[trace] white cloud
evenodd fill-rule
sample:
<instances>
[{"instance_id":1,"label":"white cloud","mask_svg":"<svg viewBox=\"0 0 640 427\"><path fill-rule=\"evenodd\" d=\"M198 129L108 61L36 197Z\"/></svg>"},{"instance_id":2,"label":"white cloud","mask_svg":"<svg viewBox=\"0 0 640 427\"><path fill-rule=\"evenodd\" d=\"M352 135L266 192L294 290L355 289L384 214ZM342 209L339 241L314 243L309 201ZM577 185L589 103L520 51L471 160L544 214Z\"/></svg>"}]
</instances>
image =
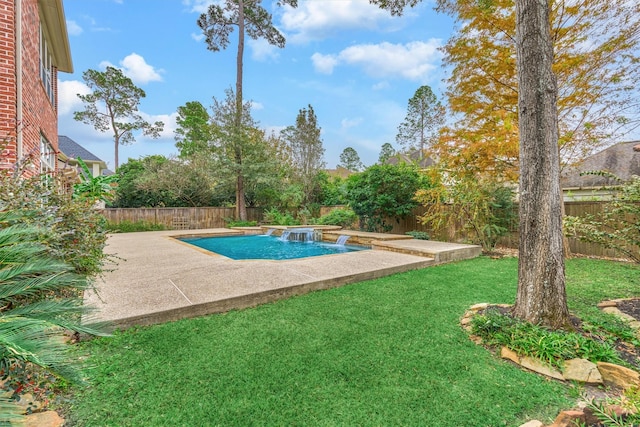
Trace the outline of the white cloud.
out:
<instances>
[{"instance_id":1,"label":"white cloud","mask_svg":"<svg viewBox=\"0 0 640 427\"><path fill-rule=\"evenodd\" d=\"M255 111L263 110L264 109L264 105L261 103L254 101L250 101L251 105L251 109Z\"/></svg>"},{"instance_id":2,"label":"white cloud","mask_svg":"<svg viewBox=\"0 0 640 427\"><path fill-rule=\"evenodd\" d=\"M102 27L98 26L98 23L96 19L89 15L84 14L86 15L81 15L81 19L85 22L85 24L89 26L90 31L95 32L110 32L114 31L112 28L108 27ZM70 22L74 22L75 24L75 21L67 21L68 23Z\"/></svg>"},{"instance_id":3,"label":"white cloud","mask_svg":"<svg viewBox=\"0 0 640 427\"><path fill-rule=\"evenodd\" d=\"M334 69L338 64L338 58L333 55L325 55L318 53L314 53L311 58L315 70L320 73L325 74L332 74Z\"/></svg>"},{"instance_id":4,"label":"white cloud","mask_svg":"<svg viewBox=\"0 0 640 427\"><path fill-rule=\"evenodd\" d=\"M370 4L368 0L342 0L329 2L319 1L310 1L300 2L296 9L285 5L281 18L281 24L284 31L292 35L288 38L291 42L302 43L312 40L323 39L342 30L366 29L370 30L379 29L381 23L388 23L395 19L387 12L374 5Z\"/></svg>"},{"instance_id":5,"label":"white cloud","mask_svg":"<svg viewBox=\"0 0 640 427\"><path fill-rule=\"evenodd\" d=\"M355 118L351 119L347 118L341 120L341 127L343 130L346 129L358 126L360 124L364 121L361 117L357 117L359 118Z\"/></svg>"},{"instance_id":6,"label":"white cloud","mask_svg":"<svg viewBox=\"0 0 640 427\"><path fill-rule=\"evenodd\" d=\"M273 134L277 136L278 135L285 129L287 128L287 126L269 125L270 126L265 126L265 131L267 135L269 135Z\"/></svg>"},{"instance_id":7,"label":"white cloud","mask_svg":"<svg viewBox=\"0 0 640 427\"><path fill-rule=\"evenodd\" d=\"M156 121L160 121L164 123L164 127L160 135L159 139L173 139L175 135L175 131L177 128L176 120L178 113L176 112L168 114L151 115L140 111L140 116L145 120L150 123L155 123Z\"/></svg>"},{"instance_id":8,"label":"white cloud","mask_svg":"<svg viewBox=\"0 0 640 427\"><path fill-rule=\"evenodd\" d=\"M197 34L195 33L191 33L191 38L198 42L202 41L205 37L206 36L202 33Z\"/></svg>"},{"instance_id":9,"label":"white cloud","mask_svg":"<svg viewBox=\"0 0 640 427\"><path fill-rule=\"evenodd\" d=\"M376 91L381 90L389 89L390 87L390 86L389 82L385 81L382 81L377 83L372 86L372 90Z\"/></svg>"},{"instance_id":10,"label":"white cloud","mask_svg":"<svg viewBox=\"0 0 640 427\"><path fill-rule=\"evenodd\" d=\"M262 38L257 40L249 39L248 44L252 51L252 59L259 61L265 61L268 59L274 59L278 57L280 48L276 46L272 45L265 39Z\"/></svg>"},{"instance_id":11,"label":"white cloud","mask_svg":"<svg viewBox=\"0 0 640 427\"><path fill-rule=\"evenodd\" d=\"M132 53L124 58L120 63L123 73L132 80L135 84L145 84L151 81L163 81L160 73L163 70L157 70L152 66L146 63L145 59L141 56L135 53ZM108 61L104 61L100 63L100 68L105 68L108 66L115 66Z\"/></svg>"},{"instance_id":12,"label":"white cloud","mask_svg":"<svg viewBox=\"0 0 640 427\"><path fill-rule=\"evenodd\" d=\"M83 28L73 20L67 20L66 22L67 30L69 35L74 36L80 35L83 31Z\"/></svg>"},{"instance_id":13,"label":"white cloud","mask_svg":"<svg viewBox=\"0 0 640 427\"><path fill-rule=\"evenodd\" d=\"M216 3L219 3L219 1L211 0L183 0L182 2L187 8L191 13L197 13L201 14L207 12L209 5Z\"/></svg>"},{"instance_id":14,"label":"white cloud","mask_svg":"<svg viewBox=\"0 0 640 427\"><path fill-rule=\"evenodd\" d=\"M428 80L430 74L437 66L441 59L442 54L438 49L442 42L438 39L431 39L427 42L418 41L408 43L404 45L385 42L378 44L365 44L351 46L343 50L337 55L324 55L317 52L311 57L316 71L326 74L331 74L336 66L340 64L345 64L362 67L368 75L377 78L398 77L414 81L423 81Z\"/></svg>"},{"instance_id":15,"label":"white cloud","mask_svg":"<svg viewBox=\"0 0 640 427\"><path fill-rule=\"evenodd\" d=\"M78 98L77 94L85 95L91 92L90 88L83 82L75 80L69 81L60 81L58 84L58 112L60 116L64 116L82 108L82 101Z\"/></svg>"}]
</instances>

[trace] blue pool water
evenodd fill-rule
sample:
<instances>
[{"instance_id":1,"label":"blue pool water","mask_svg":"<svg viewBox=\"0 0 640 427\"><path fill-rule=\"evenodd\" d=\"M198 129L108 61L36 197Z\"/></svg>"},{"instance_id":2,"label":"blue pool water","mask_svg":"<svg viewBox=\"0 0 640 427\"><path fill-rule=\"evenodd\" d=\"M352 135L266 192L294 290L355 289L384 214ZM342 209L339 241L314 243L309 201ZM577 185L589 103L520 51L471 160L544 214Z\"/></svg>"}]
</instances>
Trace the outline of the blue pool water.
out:
<instances>
[{"instance_id":1,"label":"blue pool water","mask_svg":"<svg viewBox=\"0 0 640 427\"><path fill-rule=\"evenodd\" d=\"M284 260L350 252L369 249L361 246L342 245L320 242L309 242L283 241L276 237L264 235L252 235L248 236L216 237L203 237L183 238L179 240L235 260L256 259Z\"/></svg>"}]
</instances>

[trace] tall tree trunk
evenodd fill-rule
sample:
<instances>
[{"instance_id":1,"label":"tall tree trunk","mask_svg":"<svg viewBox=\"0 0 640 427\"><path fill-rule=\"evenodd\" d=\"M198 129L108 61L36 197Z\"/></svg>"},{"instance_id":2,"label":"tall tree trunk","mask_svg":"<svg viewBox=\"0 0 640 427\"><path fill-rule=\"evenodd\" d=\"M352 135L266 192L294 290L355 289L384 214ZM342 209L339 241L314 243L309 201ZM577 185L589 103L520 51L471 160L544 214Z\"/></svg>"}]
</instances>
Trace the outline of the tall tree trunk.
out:
<instances>
[{"instance_id":1,"label":"tall tree trunk","mask_svg":"<svg viewBox=\"0 0 640 427\"><path fill-rule=\"evenodd\" d=\"M116 172L119 165L119 160L118 156L119 148L119 142L117 138L114 138L114 159L115 163L114 168L114 172Z\"/></svg>"},{"instance_id":2,"label":"tall tree trunk","mask_svg":"<svg viewBox=\"0 0 640 427\"><path fill-rule=\"evenodd\" d=\"M236 97L236 115L235 122L237 138L243 138L242 121L243 99L243 59L245 32L244 11L244 0L238 0L238 27L239 37L237 57ZM242 162L242 152L240 146L240 141L236 141L235 159L237 168L236 173L236 218L241 221L247 221L247 214L245 200L244 184Z\"/></svg>"},{"instance_id":3,"label":"tall tree trunk","mask_svg":"<svg viewBox=\"0 0 640 427\"><path fill-rule=\"evenodd\" d=\"M549 21L549 0L516 0L516 54L518 71L519 99L520 160L521 164L520 183L520 230L518 286L514 315L530 322L541 324L556 329L570 327L569 316L566 300L563 246L558 141L557 108L556 104L557 90L555 77L552 71L553 49L550 36Z\"/></svg>"},{"instance_id":4,"label":"tall tree trunk","mask_svg":"<svg viewBox=\"0 0 640 427\"><path fill-rule=\"evenodd\" d=\"M119 147L120 133L118 132L114 117L114 113L110 105L107 105L107 109L110 119L111 127L114 131L114 161L115 163L114 168L114 172L116 172L119 165Z\"/></svg>"},{"instance_id":5,"label":"tall tree trunk","mask_svg":"<svg viewBox=\"0 0 640 427\"><path fill-rule=\"evenodd\" d=\"M421 100L421 105L420 122L421 120L420 127L421 131L420 140L420 145L419 162L423 160L424 156L425 136L425 108L426 108L425 104L423 100Z\"/></svg>"}]
</instances>

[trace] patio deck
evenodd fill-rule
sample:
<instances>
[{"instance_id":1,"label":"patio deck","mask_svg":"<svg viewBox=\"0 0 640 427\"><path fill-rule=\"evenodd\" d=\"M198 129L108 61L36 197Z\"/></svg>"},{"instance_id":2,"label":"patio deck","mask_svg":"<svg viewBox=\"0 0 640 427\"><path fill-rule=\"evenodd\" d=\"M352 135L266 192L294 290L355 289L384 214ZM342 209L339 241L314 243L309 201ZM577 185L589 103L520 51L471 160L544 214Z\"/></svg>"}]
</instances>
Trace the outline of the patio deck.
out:
<instances>
[{"instance_id":1,"label":"patio deck","mask_svg":"<svg viewBox=\"0 0 640 427\"><path fill-rule=\"evenodd\" d=\"M98 309L91 320L109 321L114 327L121 329L137 325L147 325L250 307L309 292L377 278L405 271L427 267L439 263L474 257L480 254L480 247L412 239L377 241L372 242L373 250L281 261L263 260L232 260L179 241L174 237L189 235L242 235L242 230L217 229L179 230L109 235L106 252L117 255L121 260L96 283L96 291L87 291L84 302Z\"/></svg>"}]
</instances>

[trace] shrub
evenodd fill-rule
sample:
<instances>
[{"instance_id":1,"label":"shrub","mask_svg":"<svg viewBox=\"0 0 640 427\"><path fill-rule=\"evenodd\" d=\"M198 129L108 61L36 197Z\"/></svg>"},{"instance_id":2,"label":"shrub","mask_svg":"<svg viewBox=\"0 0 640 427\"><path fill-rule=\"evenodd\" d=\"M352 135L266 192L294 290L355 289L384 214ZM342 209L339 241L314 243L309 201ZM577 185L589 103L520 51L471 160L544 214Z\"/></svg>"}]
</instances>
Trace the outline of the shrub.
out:
<instances>
[{"instance_id":1,"label":"shrub","mask_svg":"<svg viewBox=\"0 0 640 427\"><path fill-rule=\"evenodd\" d=\"M603 427L615 426L624 427L640 425L640 388L636 387L631 387L624 390L621 396L608 399L605 402L589 401L588 406ZM615 405L626 410L624 414L619 414L611 408Z\"/></svg>"},{"instance_id":2,"label":"shrub","mask_svg":"<svg viewBox=\"0 0 640 427\"><path fill-rule=\"evenodd\" d=\"M124 208L167 206L175 206L179 205L173 193L165 189L161 190L149 189L142 189L141 185L144 180L146 174L161 167L165 163L169 161L166 157L159 155L153 155L135 159L130 159L118 167L117 171L118 179L118 184L115 199L110 206Z\"/></svg>"},{"instance_id":3,"label":"shrub","mask_svg":"<svg viewBox=\"0 0 640 427\"><path fill-rule=\"evenodd\" d=\"M265 223L273 225L284 225L282 226L291 225L300 225L299 221L298 221L289 213L284 213L279 212L276 208L272 208L264 213L264 217L263 218Z\"/></svg>"},{"instance_id":4,"label":"shrub","mask_svg":"<svg viewBox=\"0 0 640 427\"><path fill-rule=\"evenodd\" d=\"M3 386L15 394L32 378L33 366L38 366L51 375L47 379L59 377L80 381L79 368L68 354L70 348L64 339L64 330L103 335L99 329L80 324L80 316L88 311L82 300L82 291L86 289L89 283L87 278L74 272L74 267L53 256L50 250L40 242L43 231L36 226L24 224L25 212L0 210L0 374L6 379L9 374L12 378ZM6 405L6 396L0 399L0 421L5 421L12 415ZM68 295L62 299L53 295Z\"/></svg>"},{"instance_id":5,"label":"shrub","mask_svg":"<svg viewBox=\"0 0 640 427\"><path fill-rule=\"evenodd\" d=\"M100 274L109 257L103 251L106 244L106 219L93 207L96 199L84 198L73 198L62 190L63 184L57 177L43 176L21 179L18 173L3 169L0 173L0 210L25 212L21 220L24 224L36 226L40 233L40 240L48 249L52 255L72 265L77 273L87 276L95 276Z\"/></svg>"},{"instance_id":6,"label":"shrub","mask_svg":"<svg viewBox=\"0 0 640 427\"><path fill-rule=\"evenodd\" d=\"M489 252L493 250L499 238L509 232L509 227L515 216L513 190L491 179L484 179L473 176L465 176L452 179L450 183L444 184L440 175L439 184L427 190L419 190L416 197L422 205L426 207L426 212L421 218L422 222L436 229L462 224L464 230L468 232L471 241L482 246L484 251Z\"/></svg>"},{"instance_id":7,"label":"shrub","mask_svg":"<svg viewBox=\"0 0 640 427\"><path fill-rule=\"evenodd\" d=\"M360 218L361 228L367 231L385 232L392 229L392 225L387 223L388 219L396 220L409 215L418 204L414 197L418 189L431 187L426 176L420 174L414 166L401 164L399 165L375 165L360 173L352 175L347 179L347 190L349 205Z\"/></svg>"},{"instance_id":8,"label":"shrub","mask_svg":"<svg viewBox=\"0 0 640 427\"><path fill-rule=\"evenodd\" d=\"M117 187L118 175L100 175L94 177L91 171L83 160L78 157L77 160L81 168L80 178L81 182L73 186L73 194L75 198L86 198L98 201L108 202L114 199L115 195L115 185Z\"/></svg>"},{"instance_id":9,"label":"shrub","mask_svg":"<svg viewBox=\"0 0 640 427\"><path fill-rule=\"evenodd\" d=\"M0 377L3 381L3 390L11 392L15 398L22 388L35 387L40 392L52 389L55 379L81 380L78 362L68 354L70 347L65 340L65 331L104 335L99 325L88 326L81 323L82 315L88 311L83 302L83 293L91 284L91 278L101 272L107 257L103 252L106 240L106 221L93 207L95 200L82 197L74 199L62 190L64 184L54 176L45 175L22 179L18 166L15 170L0 170L0 279ZM13 418L15 405L9 405L7 394L0 395L0 424Z\"/></svg>"},{"instance_id":10,"label":"shrub","mask_svg":"<svg viewBox=\"0 0 640 427\"><path fill-rule=\"evenodd\" d=\"M235 220L231 218L225 218L226 227L250 227L257 226L257 221L245 221Z\"/></svg>"},{"instance_id":11,"label":"shrub","mask_svg":"<svg viewBox=\"0 0 640 427\"><path fill-rule=\"evenodd\" d=\"M348 203L347 197L346 180L338 176L331 177L324 171L320 171L317 176L318 186L320 187L319 196L319 202L323 205L331 206L336 205L344 205Z\"/></svg>"},{"instance_id":12,"label":"shrub","mask_svg":"<svg viewBox=\"0 0 640 427\"><path fill-rule=\"evenodd\" d=\"M404 234L406 234L411 236L415 239L426 240L430 240L430 237L428 233L423 231L419 231L413 230L415 231L409 231Z\"/></svg>"},{"instance_id":13,"label":"shrub","mask_svg":"<svg viewBox=\"0 0 640 427\"><path fill-rule=\"evenodd\" d=\"M324 215L317 220L317 224L322 225L331 225L340 226L343 228L351 228L357 220L357 214L352 210L347 208L343 209L342 208L338 209L333 209L329 214Z\"/></svg>"},{"instance_id":14,"label":"shrub","mask_svg":"<svg viewBox=\"0 0 640 427\"><path fill-rule=\"evenodd\" d=\"M159 231L167 229L163 224L158 224L145 221L122 221L118 223L107 222L106 228L108 232L115 233L141 232L148 231Z\"/></svg>"}]
</instances>

